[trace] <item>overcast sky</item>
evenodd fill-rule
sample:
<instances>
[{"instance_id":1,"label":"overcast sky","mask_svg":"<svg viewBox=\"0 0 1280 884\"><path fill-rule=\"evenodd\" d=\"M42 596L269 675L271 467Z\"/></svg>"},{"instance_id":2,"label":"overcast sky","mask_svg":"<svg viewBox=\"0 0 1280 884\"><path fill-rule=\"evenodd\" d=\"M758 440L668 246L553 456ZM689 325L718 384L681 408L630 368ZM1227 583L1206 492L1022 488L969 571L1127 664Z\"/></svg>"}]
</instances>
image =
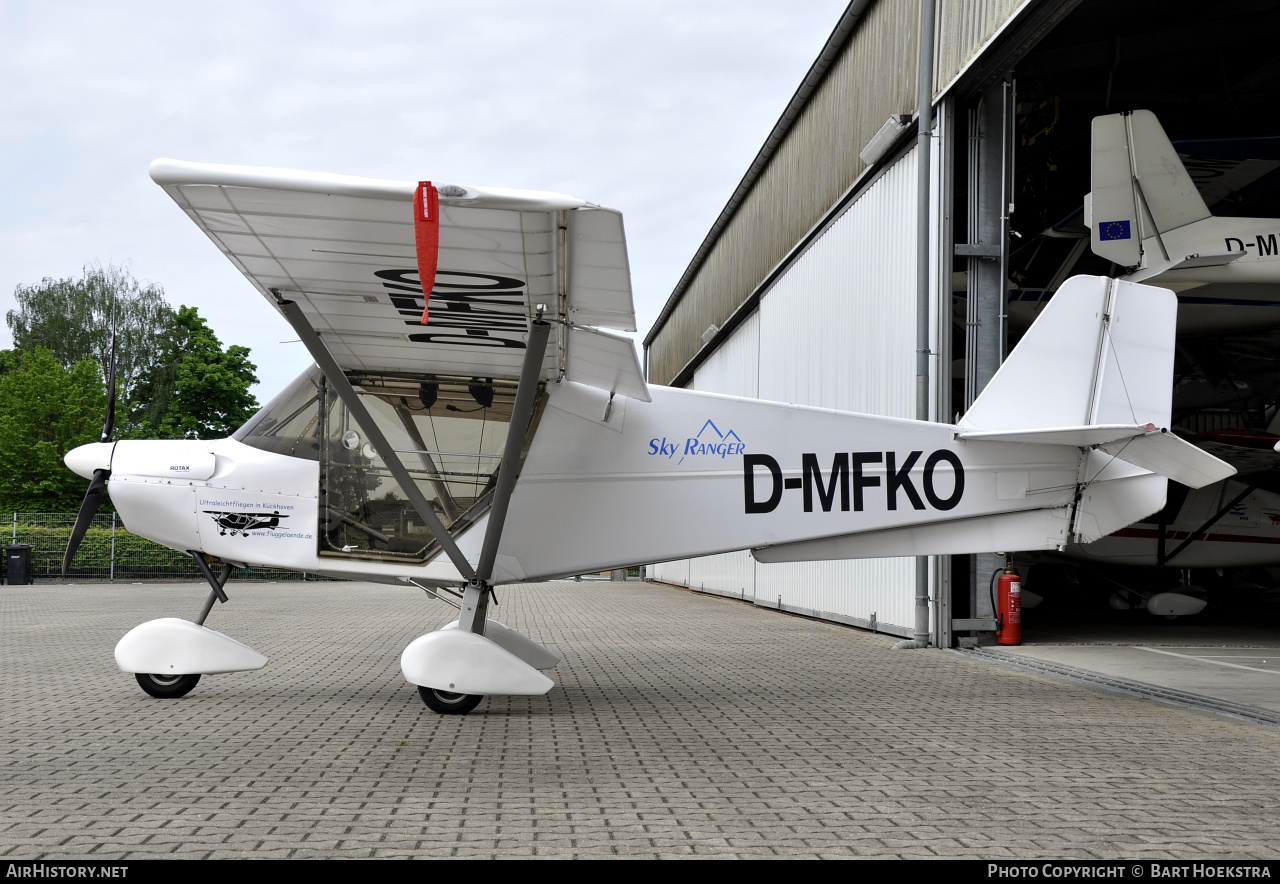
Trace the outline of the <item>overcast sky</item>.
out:
<instances>
[{"instance_id":1,"label":"overcast sky","mask_svg":"<svg viewBox=\"0 0 1280 884\"><path fill-rule=\"evenodd\" d=\"M249 345L261 379L258 397L268 399L310 361L286 324L146 174L155 157L558 191L619 209L625 216L641 337L649 329L681 273L841 15L846 0L722 0L415 2L92 3L0 1L0 312L12 309L14 285L79 274L85 262L126 264L137 278L162 285L171 304L196 305L225 343ZM0 347L12 346L7 326L0 330Z\"/></svg>"}]
</instances>

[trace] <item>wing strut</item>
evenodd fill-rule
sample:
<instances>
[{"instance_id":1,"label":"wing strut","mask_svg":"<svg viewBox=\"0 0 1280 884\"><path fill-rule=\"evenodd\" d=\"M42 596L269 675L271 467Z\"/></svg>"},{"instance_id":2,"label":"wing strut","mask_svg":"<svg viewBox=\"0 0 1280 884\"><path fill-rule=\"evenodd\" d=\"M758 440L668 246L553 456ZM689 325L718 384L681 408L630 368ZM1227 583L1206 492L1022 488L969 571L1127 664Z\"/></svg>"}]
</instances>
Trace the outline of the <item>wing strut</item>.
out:
<instances>
[{"instance_id":1,"label":"wing strut","mask_svg":"<svg viewBox=\"0 0 1280 884\"><path fill-rule=\"evenodd\" d=\"M273 289L272 293L286 319L297 333L311 355L392 474L411 504L440 544L445 553L466 580L474 582L476 573L406 469L396 452L371 416L339 365L308 321L296 302L284 298L279 291Z\"/></svg>"},{"instance_id":2,"label":"wing strut","mask_svg":"<svg viewBox=\"0 0 1280 884\"><path fill-rule=\"evenodd\" d=\"M542 320L541 310L531 326L510 422L476 572L465 591L459 619L459 630L483 635L492 574L512 492L515 484L521 454L534 408L540 373L551 326L549 322Z\"/></svg>"},{"instance_id":3,"label":"wing strut","mask_svg":"<svg viewBox=\"0 0 1280 884\"><path fill-rule=\"evenodd\" d=\"M1166 555L1158 555L1157 566L1161 567L1165 566L1200 536L1204 535L1204 539L1208 539L1208 530L1257 488L1263 477L1259 476L1245 486L1244 490L1218 511L1197 529L1189 533L1186 539L1170 553Z\"/></svg>"}]
</instances>

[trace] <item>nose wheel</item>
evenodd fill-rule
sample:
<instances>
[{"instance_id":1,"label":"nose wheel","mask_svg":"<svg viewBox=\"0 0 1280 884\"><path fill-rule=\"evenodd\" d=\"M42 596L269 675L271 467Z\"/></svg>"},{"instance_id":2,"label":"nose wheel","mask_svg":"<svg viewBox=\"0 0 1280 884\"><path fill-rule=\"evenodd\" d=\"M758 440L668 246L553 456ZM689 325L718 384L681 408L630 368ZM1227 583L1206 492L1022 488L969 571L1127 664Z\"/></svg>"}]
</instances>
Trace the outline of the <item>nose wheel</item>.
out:
<instances>
[{"instance_id":1,"label":"nose wheel","mask_svg":"<svg viewBox=\"0 0 1280 884\"><path fill-rule=\"evenodd\" d=\"M266 658L233 640L201 629L216 601L227 602L224 587L233 569L232 565L224 564L219 575L214 575L204 554L190 549L189 554L193 557L212 589L195 624L179 620L157 620L142 625L129 633L117 647L117 662L121 659L121 649L141 631L151 630L141 644L150 651L184 645L190 648L194 631L197 643L203 639L202 633L217 637L221 643L233 646L261 659L241 668L259 668L266 663ZM200 679L200 673L175 673L137 672L140 668L165 667L165 658L172 659L167 652L156 656L143 652L141 660L134 656L125 671L133 671L140 687L150 696L163 699L182 697L195 688ZM136 642L131 648L136 656L138 650ZM126 658L132 656L126 651ZM191 665L188 660L183 665Z\"/></svg>"},{"instance_id":2,"label":"nose wheel","mask_svg":"<svg viewBox=\"0 0 1280 884\"><path fill-rule=\"evenodd\" d=\"M463 715L475 708L484 697L481 695L473 695L456 693L430 688L423 686L417 686L420 696L429 709L437 713Z\"/></svg>"},{"instance_id":3,"label":"nose wheel","mask_svg":"<svg viewBox=\"0 0 1280 884\"><path fill-rule=\"evenodd\" d=\"M180 697L190 692L197 684L200 678L199 674L168 675L152 673L137 673L135 676L138 683L145 692L153 697L160 698L173 698Z\"/></svg>"}]
</instances>

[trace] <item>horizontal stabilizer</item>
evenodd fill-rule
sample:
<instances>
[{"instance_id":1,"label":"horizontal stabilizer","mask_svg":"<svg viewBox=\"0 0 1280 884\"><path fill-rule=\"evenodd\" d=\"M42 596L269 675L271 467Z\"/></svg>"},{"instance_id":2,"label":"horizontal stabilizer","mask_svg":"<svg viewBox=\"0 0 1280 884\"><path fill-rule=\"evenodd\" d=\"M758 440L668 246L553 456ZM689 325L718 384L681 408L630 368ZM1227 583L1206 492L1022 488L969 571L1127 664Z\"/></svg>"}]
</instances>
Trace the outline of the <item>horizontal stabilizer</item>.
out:
<instances>
[{"instance_id":1,"label":"horizontal stabilizer","mask_svg":"<svg viewBox=\"0 0 1280 884\"><path fill-rule=\"evenodd\" d=\"M1169 269L1176 270L1215 266L1222 266L1233 262L1243 257L1248 253L1245 249L1216 253L1198 253L1187 256L1180 261L1172 265Z\"/></svg>"},{"instance_id":2,"label":"horizontal stabilizer","mask_svg":"<svg viewBox=\"0 0 1280 884\"><path fill-rule=\"evenodd\" d=\"M1125 424L1108 424L1055 428L1040 428L1020 430L970 431L958 433L958 439L1041 444L1054 444L1081 447L1093 446L1124 439L1128 439L1148 432L1155 427Z\"/></svg>"},{"instance_id":3,"label":"horizontal stabilizer","mask_svg":"<svg viewBox=\"0 0 1280 884\"><path fill-rule=\"evenodd\" d=\"M1019 550L1057 549L1067 543L1070 507L1008 513L810 540L753 549L752 554L757 561L766 563L927 555L942 555Z\"/></svg>"},{"instance_id":4,"label":"horizontal stabilizer","mask_svg":"<svg viewBox=\"0 0 1280 884\"><path fill-rule=\"evenodd\" d=\"M1195 488L1220 481L1236 473L1236 469L1228 463L1163 429L1147 426L1114 424L1058 428L960 432L956 438L968 441L992 441L1016 443L1069 445L1079 447L1096 447L1118 459Z\"/></svg>"},{"instance_id":5,"label":"horizontal stabilizer","mask_svg":"<svg viewBox=\"0 0 1280 884\"><path fill-rule=\"evenodd\" d=\"M1100 449L1128 463L1144 468L1193 488L1198 488L1226 479L1238 472L1231 465L1165 430L1099 445Z\"/></svg>"}]
</instances>

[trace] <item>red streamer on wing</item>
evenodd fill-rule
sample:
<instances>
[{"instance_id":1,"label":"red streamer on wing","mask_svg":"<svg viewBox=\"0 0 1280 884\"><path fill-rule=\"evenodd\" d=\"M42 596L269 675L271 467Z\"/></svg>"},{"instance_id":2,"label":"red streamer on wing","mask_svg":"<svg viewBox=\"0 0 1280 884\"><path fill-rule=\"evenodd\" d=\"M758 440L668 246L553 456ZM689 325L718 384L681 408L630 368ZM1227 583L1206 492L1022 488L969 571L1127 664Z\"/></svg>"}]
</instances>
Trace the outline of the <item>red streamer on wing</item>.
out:
<instances>
[{"instance_id":1,"label":"red streamer on wing","mask_svg":"<svg viewBox=\"0 0 1280 884\"><path fill-rule=\"evenodd\" d=\"M437 271L439 242L439 206L437 189L428 181L421 181L416 191L413 203L416 251L419 274L423 289L424 301L424 309L421 322L427 325L429 302Z\"/></svg>"}]
</instances>

